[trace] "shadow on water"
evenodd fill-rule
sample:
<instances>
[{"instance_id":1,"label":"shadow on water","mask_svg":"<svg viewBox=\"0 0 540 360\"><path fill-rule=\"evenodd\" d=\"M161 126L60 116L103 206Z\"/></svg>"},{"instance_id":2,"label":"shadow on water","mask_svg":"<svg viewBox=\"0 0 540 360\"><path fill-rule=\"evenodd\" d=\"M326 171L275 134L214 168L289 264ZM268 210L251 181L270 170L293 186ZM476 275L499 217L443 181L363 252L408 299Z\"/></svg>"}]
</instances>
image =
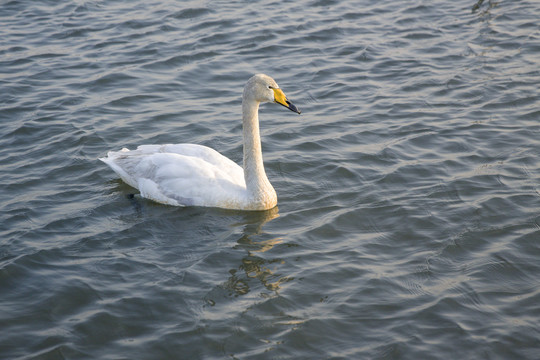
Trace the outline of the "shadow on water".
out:
<instances>
[{"instance_id":1,"label":"shadow on water","mask_svg":"<svg viewBox=\"0 0 540 360\"><path fill-rule=\"evenodd\" d=\"M194 239L203 242L197 246L199 253L198 258L206 258L209 262L225 266L229 269L220 275L228 274L228 277L217 286L225 297L247 295L256 283L260 283L266 291L277 294L281 284L293 280L289 277L279 275L275 269L284 261L270 252L278 245L283 244L283 239L274 232L265 232L263 229L265 225L280 216L278 207L264 211L242 211L213 208L195 207L180 208L161 205L141 198L137 195L129 193L125 195L127 201L131 206L131 215L124 215L122 220L133 223L133 227L147 232L153 237L168 238L173 234L176 242L185 243L183 250L187 252L195 251L190 247L195 246ZM238 262L239 252L245 253ZM215 300L207 300L211 305Z\"/></svg>"}]
</instances>

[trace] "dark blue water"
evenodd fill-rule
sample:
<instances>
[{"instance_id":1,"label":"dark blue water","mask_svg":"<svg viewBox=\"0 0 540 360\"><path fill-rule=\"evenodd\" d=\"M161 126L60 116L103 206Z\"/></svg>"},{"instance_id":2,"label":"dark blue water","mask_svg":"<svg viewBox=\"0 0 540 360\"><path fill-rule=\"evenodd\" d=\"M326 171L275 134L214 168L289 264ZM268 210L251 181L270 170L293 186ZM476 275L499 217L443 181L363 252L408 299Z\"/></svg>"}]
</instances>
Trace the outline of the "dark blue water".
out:
<instances>
[{"instance_id":1,"label":"dark blue water","mask_svg":"<svg viewBox=\"0 0 540 360\"><path fill-rule=\"evenodd\" d=\"M540 353L540 22L540 2L534 1L272 1L1 1L0 6L0 359L537 359ZM242 212L192 207L171 207L144 200L97 159L112 150L144 144L193 143L211 146L241 164L241 93L247 78L260 71L272 76L303 113L300 117L270 103L261 107L262 144L267 175L278 193L278 207L268 212Z\"/></svg>"}]
</instances>

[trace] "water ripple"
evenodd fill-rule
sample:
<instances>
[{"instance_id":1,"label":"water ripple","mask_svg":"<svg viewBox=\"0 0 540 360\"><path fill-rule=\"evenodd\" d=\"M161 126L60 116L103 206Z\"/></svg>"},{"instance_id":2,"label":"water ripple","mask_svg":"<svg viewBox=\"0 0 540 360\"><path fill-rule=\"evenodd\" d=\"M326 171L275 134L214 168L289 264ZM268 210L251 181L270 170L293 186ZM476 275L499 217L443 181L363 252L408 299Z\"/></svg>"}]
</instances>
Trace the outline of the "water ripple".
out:
<instances>
[{"instance_id":1,"label":"water ripple","mask_svg":"<svg viewBox=\"0 0 540 360\"><path fill-rule=\"evenodd\" d=\"M0 345L5 358L449 358L536 358L539 345L538 237L540 233L539 80L540 27L534 15L540 12L537 2L437 2L422 4L402 2L304 0L292 3L153 2L5 2L0 13L0 115L4 121L0 139L2 213L0 226L0 303L2 307ZM96 160L109 150L149 143L194 142L211 146L240 163L242 158L240 112L241 88L251 73L271 74L303 113L297 118L272 105L261 105L261 128L267 173L278 193L280 208L261 213L168 207L145 201Z\"/></svg>"}]
</instances>

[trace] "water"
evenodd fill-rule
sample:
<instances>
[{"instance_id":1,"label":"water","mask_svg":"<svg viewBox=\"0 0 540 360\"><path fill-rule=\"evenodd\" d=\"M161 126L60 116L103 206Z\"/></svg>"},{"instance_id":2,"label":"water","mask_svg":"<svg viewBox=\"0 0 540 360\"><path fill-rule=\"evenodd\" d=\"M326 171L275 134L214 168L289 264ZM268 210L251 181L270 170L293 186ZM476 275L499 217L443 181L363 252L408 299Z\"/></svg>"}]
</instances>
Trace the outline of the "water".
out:
<instances>
[{"instance_id":1,"label":"water","mask_svg":"<svg viewBox=\"0 0 540 360\"><path fill-rule=\"evenodd\" d=\"M5 359L509 359L536 359L540 351L540 76L539 1L297 1L293 2L119 1L3 1L0 5L0 161L1 165L0 272L0 358ZM159 205L140 198L97 158L112 150L144 144L192 142L211 146L239 163L242 159L240 99L244 82L257 71L272 75L303 113L299 116L272 104L262 105L260 114L266 171L279 196L278 209L255 213Z\"/></svg>"}]
</instances>

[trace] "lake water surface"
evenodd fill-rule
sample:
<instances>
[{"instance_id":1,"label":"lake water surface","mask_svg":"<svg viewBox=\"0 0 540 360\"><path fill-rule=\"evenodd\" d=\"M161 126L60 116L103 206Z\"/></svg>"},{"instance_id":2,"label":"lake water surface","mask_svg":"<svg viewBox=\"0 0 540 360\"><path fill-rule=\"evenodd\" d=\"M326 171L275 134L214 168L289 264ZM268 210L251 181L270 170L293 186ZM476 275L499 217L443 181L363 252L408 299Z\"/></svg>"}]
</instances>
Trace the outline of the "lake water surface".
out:
<instances>
[{"instance_id":1,"label":"lake water surface","mask_svg":"<svg viewBox=\"0 0 540 360\"><path fill-rule=\"evenodd\" d=\"M307 0L291 1L7 1L0 1L0 359L539 359L540 343L540 1L445 1ZM273 77L302 112L300 116L271 103L261 106L260 113L265 169L279 196L278 208L262 213L160 205L142 198L97 159L109 151L143 144L196 143L212 147L241 164L241 94L248 77L260 71Z\"/></svg>"}]
</instances>

